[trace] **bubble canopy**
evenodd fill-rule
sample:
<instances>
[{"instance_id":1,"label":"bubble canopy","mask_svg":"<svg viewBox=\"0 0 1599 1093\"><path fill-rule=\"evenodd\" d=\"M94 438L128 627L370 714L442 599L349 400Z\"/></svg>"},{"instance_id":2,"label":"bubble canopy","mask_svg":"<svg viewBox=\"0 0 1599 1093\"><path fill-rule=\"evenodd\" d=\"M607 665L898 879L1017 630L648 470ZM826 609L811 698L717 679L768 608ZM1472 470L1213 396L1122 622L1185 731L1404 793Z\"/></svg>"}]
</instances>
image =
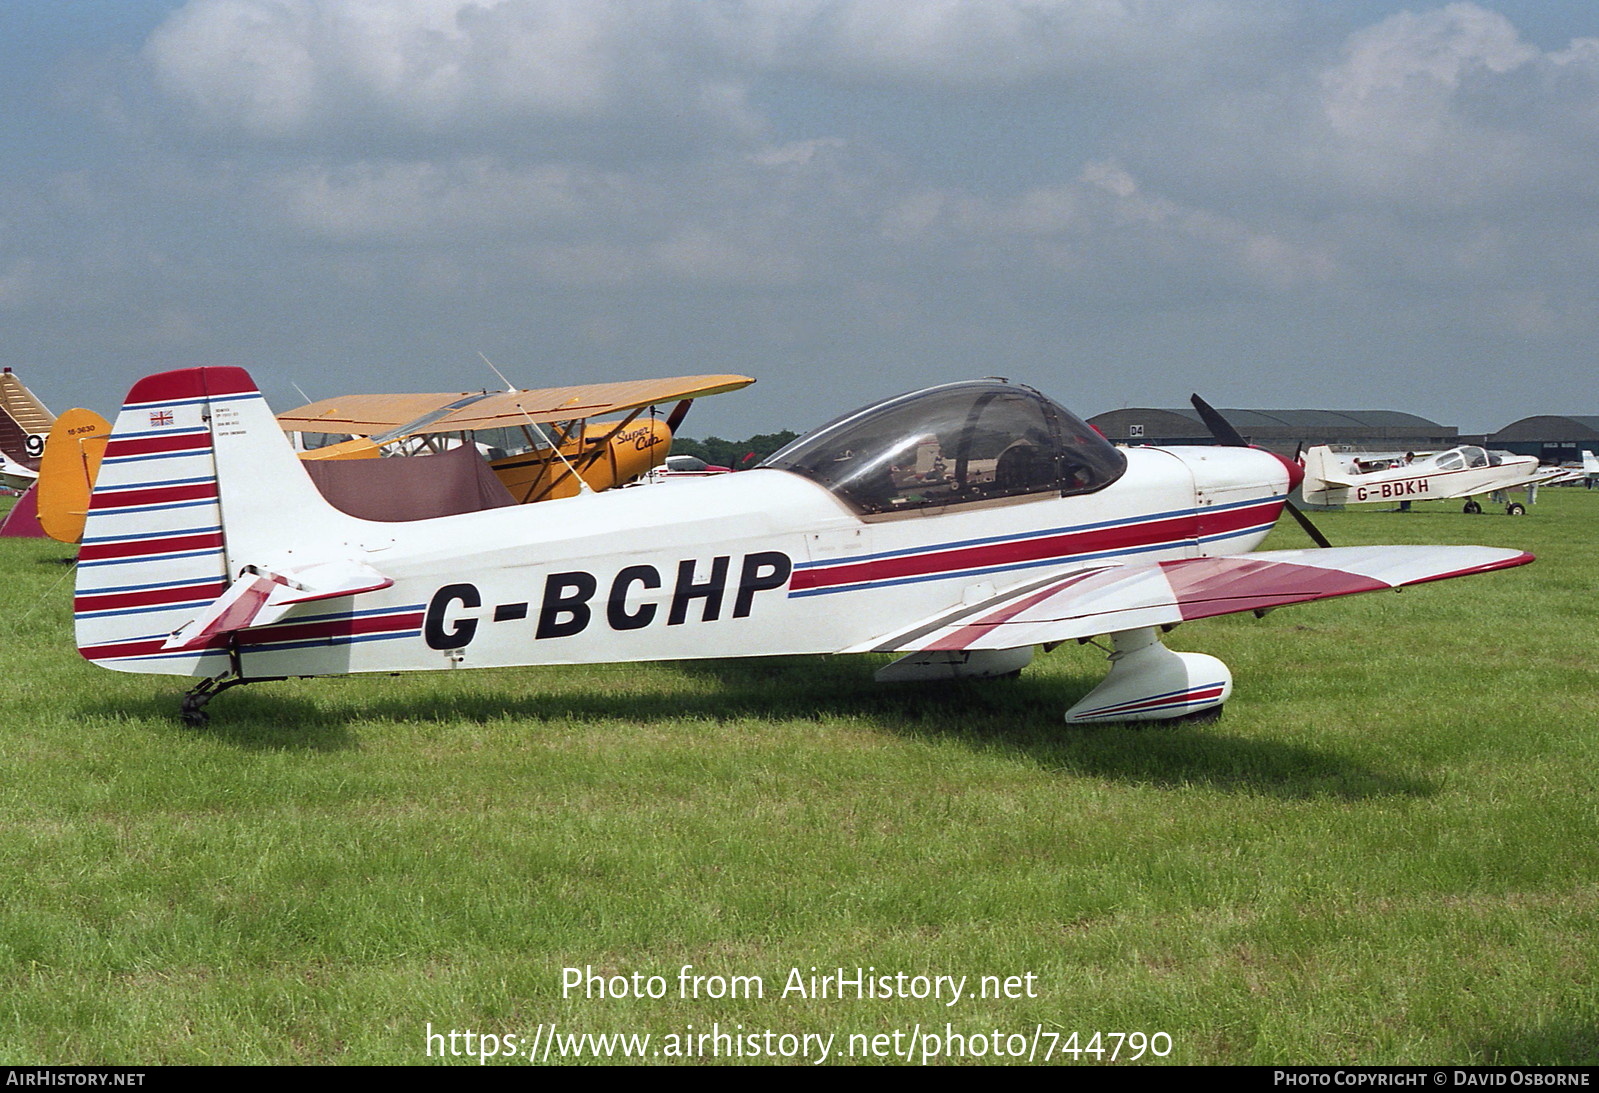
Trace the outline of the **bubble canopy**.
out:
<instances>
[{"instance_id":1,"label":"bubble canopy","mask_svg":"<svg viewBox=\"0 0 1599 1093\"><path fill-rule=\"evenodd\" d=\"M789 444L761 464L812 478L861 514L880 514L948 506L1049 492L1057 495L1091 493L1112 484L1125 471L1126 457L1080 418L1031 388L994 379L950 384L901 395L837 418Z\"/></svg>"}]
</instances>

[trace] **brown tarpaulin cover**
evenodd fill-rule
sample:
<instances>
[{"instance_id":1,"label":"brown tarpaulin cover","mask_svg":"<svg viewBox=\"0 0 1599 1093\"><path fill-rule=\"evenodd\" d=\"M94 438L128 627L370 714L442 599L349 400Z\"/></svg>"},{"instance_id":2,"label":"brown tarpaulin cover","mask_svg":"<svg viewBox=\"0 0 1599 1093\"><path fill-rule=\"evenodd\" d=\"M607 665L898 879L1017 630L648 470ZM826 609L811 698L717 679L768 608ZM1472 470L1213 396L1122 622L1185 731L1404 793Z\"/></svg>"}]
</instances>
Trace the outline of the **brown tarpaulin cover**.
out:
<instances>
[{"instance_id":1,"label":"brown tarpaulin cover","mask_svg":"<svg viewBox=\"0 0 1599 1093\"><path fill-rule=\"evenodd\" d=\"M327 501L347 514L369 521L398 522L445 516L516 504L515 500L472 446L458 446L441 454L373 459L313 461L301 463Z\"/></svg>"}]
</instances>

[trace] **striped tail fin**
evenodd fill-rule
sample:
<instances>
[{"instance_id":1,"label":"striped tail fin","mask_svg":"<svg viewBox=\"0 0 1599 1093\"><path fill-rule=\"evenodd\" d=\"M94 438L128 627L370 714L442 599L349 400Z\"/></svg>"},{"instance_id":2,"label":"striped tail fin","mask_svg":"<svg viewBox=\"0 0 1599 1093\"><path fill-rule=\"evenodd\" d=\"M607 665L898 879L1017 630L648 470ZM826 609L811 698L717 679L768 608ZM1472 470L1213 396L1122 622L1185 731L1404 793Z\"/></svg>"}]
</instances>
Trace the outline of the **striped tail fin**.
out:
<instances>
[{"instance_id":1,"label":"striped tail fin","mask_svg":"<svg viewBox=\"0 0 1599 1093\"><path fill-rule=\"evenodd\" d=\"M171 636L221 599L244 565L261 562L290 546L320 542L355 522L330 507L309 481L248 372L234 367L204 367L149 376L135 384L117 418L101 463L84 528L74 604L77 641L82 656L103 666L124 671L210 677L230 667L229 634L222 629L174 647Z\"/></svg>"}]
</instances>

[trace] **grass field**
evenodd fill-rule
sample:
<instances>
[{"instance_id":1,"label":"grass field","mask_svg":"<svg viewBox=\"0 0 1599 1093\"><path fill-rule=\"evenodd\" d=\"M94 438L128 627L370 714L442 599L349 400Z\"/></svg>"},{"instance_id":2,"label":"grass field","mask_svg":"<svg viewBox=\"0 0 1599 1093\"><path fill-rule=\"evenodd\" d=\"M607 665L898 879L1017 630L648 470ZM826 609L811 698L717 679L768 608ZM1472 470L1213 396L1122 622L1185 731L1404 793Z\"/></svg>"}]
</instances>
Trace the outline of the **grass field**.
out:
<instances>
[{"instance_id":1,"label":"grass field","mask_svg":"<svg viewBox=\"0 0 1599 1093\"><path fill-rule=\"evenodd\" d=\"M652 1033L651 1050L690 1030L833 1034L831 1061L847 1061L848 1037L935 1030L1006 1036L1079 1033L1167 1033L1176 1063L1599 1063L1599 492L1547 489L1529 517L1461 516L1453 503L1318 517L1335 543L1479 543L1532 549L1536 565L1485 577L1188 625L1169 644L1214 653L1232 666L1238 686L1221 722L1202 727L1066 729L1060 714L1104 673L1096 649L1059 649L1010 682L927 688L876 687L870 671L888 658L822 658L332 679L255 685L219 697L205 730L182 728L175 715L184 680L107 673L79 659L71 642L69 552L47 541L0 540L5 726L0 742L0 1063L427 1063L426 1028L528 1037L553 1021L565 1033ZM780 997L790 970L969 977L963 1000ZM588 966L609 975L662 975L663 999L562 997L562 968ZM682 965L704 976L761 976L765 998L680 999ZM974 999L980 976L1031 976L1035 997ZM1267 546L1307 545L1286 522Z\"/></svg>"}]
</instances>

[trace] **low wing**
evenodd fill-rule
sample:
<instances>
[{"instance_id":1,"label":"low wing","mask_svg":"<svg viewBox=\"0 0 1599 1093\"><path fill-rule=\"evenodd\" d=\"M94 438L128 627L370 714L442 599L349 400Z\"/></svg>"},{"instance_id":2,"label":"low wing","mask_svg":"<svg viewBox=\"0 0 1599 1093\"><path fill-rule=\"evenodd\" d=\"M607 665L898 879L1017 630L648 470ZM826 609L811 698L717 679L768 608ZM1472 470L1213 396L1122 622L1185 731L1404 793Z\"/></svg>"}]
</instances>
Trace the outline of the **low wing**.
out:
<instances>
[{"instance_id":1,"label":"low wing","mask_svg":"<svg viewBox=\"0 0 1599 1093\"><path fill-rule=\"evenodd\" d=\"M1539 466L1535 470L1504 483L1495 485L1489 489L1479 492L1490 492L1500 490L1513 489L1535 484L1548 484L1564 478L1567 473L1560 467Z\"/></svg>"},{"instance_id":2,"label":"low wing","mask_svg":"<svg viewBox=\"0 0 1599 1093\"><path fill-rule=\"evenodd\" d=\"M616 382L474 395L466 392L404 395L353 395L321 400L278 415L280 426L289 431L374 435L392 432L409 425L405 435L485 430L523 424L565 421L624 412L653 404L694 398L735 390L754 382L753 378L736 375L700 375L660 379Z\"/></svg>"},{"instance_id":3,"label":"low wing","mask_svg":"<svg viewBox=\"0 0 1599 1093\"><path fill-rule=\"evenodd\" d=\"M1526 552L1480 547L1376 546L1278 551L1101 568L1045 579L1008 591L976 605L965 605L843 652L945 651L1019 648L1235 613L1261 610L1356 593L1385 590L1523 565L1534 559Z\"/></svg>"}]
</instances>

